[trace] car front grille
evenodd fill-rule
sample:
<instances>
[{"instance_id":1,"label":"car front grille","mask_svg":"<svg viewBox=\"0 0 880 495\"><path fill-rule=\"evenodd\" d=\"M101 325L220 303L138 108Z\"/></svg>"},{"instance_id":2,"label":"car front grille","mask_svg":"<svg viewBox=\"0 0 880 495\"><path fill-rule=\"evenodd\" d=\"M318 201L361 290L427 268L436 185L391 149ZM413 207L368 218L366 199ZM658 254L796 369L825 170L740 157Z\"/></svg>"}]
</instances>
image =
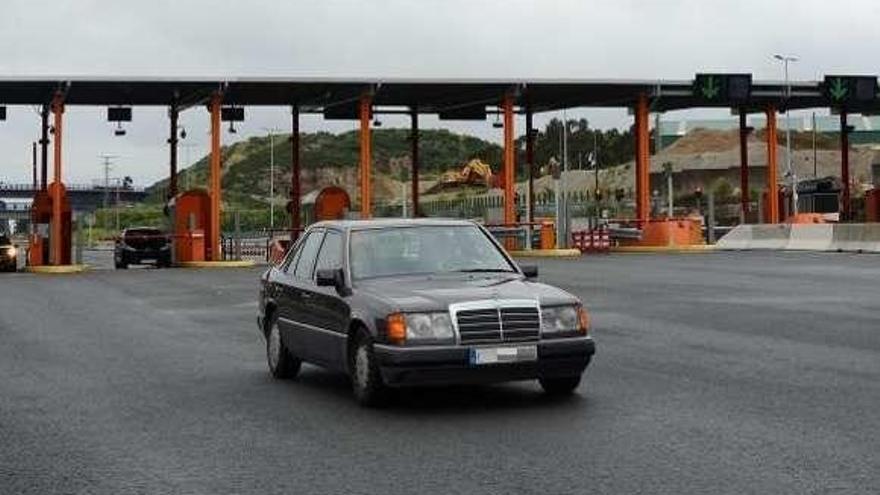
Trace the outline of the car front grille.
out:
<instances>
[{"instance_id":1,"label":"car front grille","mask_svg":"<svg viewBox=\"0 0 880 495\"><path fill-rule=\"evenodd\" d=\"M499 305L495 307L459 309L455 312L459 335L461 343L468 344L514 342L534 341L538 339L540 334L540 317L537 306L511 306Z\"/></svg>"}]
</instances>

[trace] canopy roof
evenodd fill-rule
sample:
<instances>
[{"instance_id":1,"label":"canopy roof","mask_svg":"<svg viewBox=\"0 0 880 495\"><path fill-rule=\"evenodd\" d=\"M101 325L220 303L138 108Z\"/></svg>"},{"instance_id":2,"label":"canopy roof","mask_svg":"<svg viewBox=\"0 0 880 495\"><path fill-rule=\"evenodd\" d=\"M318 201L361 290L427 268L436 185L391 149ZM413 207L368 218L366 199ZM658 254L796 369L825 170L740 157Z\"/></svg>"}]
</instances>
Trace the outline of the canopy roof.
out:
<instances>
[{"instance_id":1,"label":"canopy roof","mask_svg":"<svg viewBox=\"0 0 880 495\"><path fill-rule=\"evenodd\" d=\"M64 92L66 105L123 106L165 106L174 103L184 107L205 103L215 91L223 91L224 104L243 106L277 106L298 104L303 112L316 112L335 107L353 105L365 91L374 95L373 106L407 109L417 106L420 113L436 113L498 105L505 94L513 94L520 111L527 107L536 112L578 107L630 107L643 92L650 98L652 110L669 110L700 107L746 107L751 111L759 111L769 104L785 107L786 85L781 82L754 81L752 85L751 97L745 105L721 99L709 104L693 95L693 80L582 80L570 79L548 80L509 80L377 79L239 78L209 79L57 77L53 78L0 78L0 105L37 105L49 102L57 90ZM829 106L823 95L821 81L791 82L791 94L786 106L791 109ZM880 112L880 100L852 111Z\"/></svg>"}]
</instances>

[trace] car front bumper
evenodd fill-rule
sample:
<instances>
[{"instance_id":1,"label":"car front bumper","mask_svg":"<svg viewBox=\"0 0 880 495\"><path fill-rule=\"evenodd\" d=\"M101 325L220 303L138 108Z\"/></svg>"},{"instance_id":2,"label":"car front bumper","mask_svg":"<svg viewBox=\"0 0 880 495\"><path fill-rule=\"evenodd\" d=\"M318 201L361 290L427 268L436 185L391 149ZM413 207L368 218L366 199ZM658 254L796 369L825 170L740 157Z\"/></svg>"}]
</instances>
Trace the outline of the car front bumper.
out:
<instances>
[{"instance_id":1,"label":"car front bumper","mask_svg":"<svg viewBox=\"0 0 880 495\"><path fill-rule=\"evenodd\" d=\"M385 383L391 386L462 384L499 382L545 378L575 376L583 373L595 352L595 342L590 337L575 337L542 340L537 342L537 361L475 365L470 364L470 349L474 347L465 345L433 346L400 346L376 344L374 350ZM498 347L530 344L500 344L486 347Z\"/></svg>"}]
</instances>

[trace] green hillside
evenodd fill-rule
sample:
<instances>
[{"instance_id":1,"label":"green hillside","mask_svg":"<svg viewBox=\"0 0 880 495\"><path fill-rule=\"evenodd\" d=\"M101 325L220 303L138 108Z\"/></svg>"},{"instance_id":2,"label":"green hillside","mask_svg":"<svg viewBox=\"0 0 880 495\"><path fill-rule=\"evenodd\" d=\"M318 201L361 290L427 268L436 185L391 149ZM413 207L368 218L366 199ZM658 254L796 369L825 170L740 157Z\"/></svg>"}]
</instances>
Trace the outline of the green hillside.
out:
<instances>
[{"instance_id":1,"label":"green hillside","mask_svg":"<svg viewBox=\"0 0 880 495\"><path fill-rule=\"evenodd\" d=\"M226 202L256 206L257 197L267 197L270 156L270 141L268 137L254 137L223 147L224 173L222 184ZM356 130L339 134L323 132L301 134L301 148L303 192L307 192L323 181L315 179L319 176L337 175L341 178L356 170L359 159L359 142ZM421 171L425 178L433 177L448 169L457 167L472 158L479 158L494 165L501 162L502 151L499 145L474 137L454 133L444 130L422 130L420 135ZM405 129L378 129L373 132L373 152L374 174L391 179L408 180L410 171L409 155L410 151L409 131ZM286 196L290 181L291 151L288 134L274 136L276 197ZM204 157L186 170L180 172L179 185L205 185L207 177L208 157ZM167 187L167 178L151 186L155 201L161 200Z\"/></svg>"}]
</instances>

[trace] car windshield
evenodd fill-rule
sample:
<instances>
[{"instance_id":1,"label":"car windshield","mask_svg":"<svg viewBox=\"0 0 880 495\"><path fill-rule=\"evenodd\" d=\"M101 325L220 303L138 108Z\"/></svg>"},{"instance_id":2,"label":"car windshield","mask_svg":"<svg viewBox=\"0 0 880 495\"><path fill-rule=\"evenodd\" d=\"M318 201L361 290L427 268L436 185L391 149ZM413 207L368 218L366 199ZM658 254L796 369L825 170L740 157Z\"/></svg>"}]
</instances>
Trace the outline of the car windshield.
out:
<instances>
[{"instance_id":1,"label":"car windshield","mask_svg":"<svg viewBox=\"0 0 880 495\"><path fill-rule=\"evenodd\" d=\"M126 230L124 234L126 238L133 237L131 238L138 237L136 238L147 237L145 238L154 237L162 236L162 232L158 229L152 228L138 228L136 229L130 229Z\"/></svg>"},{"instance_id":2,"label":"car windshield","mask_svg":"<svg viewBox=\"0 0 880 495\"><path fill-rule=\"evenodd\" d=\"M514 272L515 270L500 251L480 228L470 225L455 226L423 226L357 230L352 232L350 246L351 274L354 279L360 279L396 275L466 272Z\"/></svg>"}]
</instances>

